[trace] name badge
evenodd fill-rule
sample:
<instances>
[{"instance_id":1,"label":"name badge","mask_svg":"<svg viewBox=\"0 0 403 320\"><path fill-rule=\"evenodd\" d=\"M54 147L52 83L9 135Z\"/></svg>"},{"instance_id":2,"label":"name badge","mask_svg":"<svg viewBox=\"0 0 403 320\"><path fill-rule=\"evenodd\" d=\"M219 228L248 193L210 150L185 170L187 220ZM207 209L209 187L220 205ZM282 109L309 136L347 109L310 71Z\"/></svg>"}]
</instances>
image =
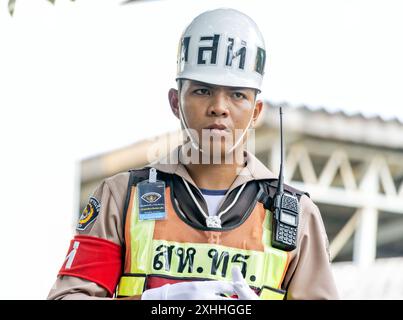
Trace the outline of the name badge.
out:
<instances>
[{"instance_id":1,"label":"name badge","mask_svg":"<svg viewBox=\"0 0 403 320\"><path fill-rule=\"evenodd\" d=\"M156 180L156 171L153 167L150 170L150 178L137 184L138 195L139 211L139 220L161 220L166 218L165 195L165 182Z\"/></svg>"}]
</instances>

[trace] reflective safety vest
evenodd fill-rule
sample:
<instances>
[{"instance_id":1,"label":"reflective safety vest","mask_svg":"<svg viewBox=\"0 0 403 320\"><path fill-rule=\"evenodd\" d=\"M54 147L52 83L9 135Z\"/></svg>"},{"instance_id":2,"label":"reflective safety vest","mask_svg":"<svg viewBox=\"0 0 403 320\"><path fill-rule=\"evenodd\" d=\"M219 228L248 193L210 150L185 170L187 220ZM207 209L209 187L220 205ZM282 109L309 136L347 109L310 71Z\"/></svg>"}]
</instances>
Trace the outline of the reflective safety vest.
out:
<instances>
[{"instance_id":1,"label":"reflective safety vest","mask_svg":"<svg viewBox=\"0 0 403 320\"><path fill-rule=\"evenodd\" d=\"M139 208L136 183L129 185L125 218L125 258L124 269L117 288L117 296L126 296L141 295L144 290L183 281L208 280L231 280L231 267L238 264L248 284L262 299L283 299L286 293L281 286L289 264L289 253L272 247L271 242L271 213L258 200L249 212L249 216L241 223L232 228L220 231L200 230L191 226L178 211L173 204L172 185L167 185L165 190L166 220L139 220Z\"/></svg>"}]
</instances>

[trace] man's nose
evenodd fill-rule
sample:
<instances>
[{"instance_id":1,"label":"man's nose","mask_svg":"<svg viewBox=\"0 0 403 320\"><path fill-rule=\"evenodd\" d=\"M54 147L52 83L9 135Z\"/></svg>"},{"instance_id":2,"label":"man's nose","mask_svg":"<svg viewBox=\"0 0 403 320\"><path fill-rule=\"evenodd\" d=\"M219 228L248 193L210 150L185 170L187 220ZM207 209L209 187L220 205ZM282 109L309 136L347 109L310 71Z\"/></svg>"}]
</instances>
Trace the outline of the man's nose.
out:
<instances>
[{"instance_id":1,"label":"man's nose","mask_svg":"<svg viewBox=\"0 0 403 320\"><path fill-rule=\"evenodd\" d=\"M211 98L210 103L211 103L209 108L208 109L208 114L212 116L227 116L229 111L228 110L228 103L227 96L223 93L215 93Z\"/></svg>"}]
</instances>

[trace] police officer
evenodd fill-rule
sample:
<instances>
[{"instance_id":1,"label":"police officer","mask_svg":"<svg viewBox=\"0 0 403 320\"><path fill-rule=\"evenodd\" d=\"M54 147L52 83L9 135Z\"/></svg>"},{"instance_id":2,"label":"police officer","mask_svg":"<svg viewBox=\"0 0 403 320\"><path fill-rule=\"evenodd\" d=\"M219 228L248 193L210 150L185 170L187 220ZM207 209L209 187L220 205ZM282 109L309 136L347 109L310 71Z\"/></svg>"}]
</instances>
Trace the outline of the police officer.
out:
<instances>
[{"instance_id":1,"label":"police officer","mask_svg":"<svg viewBox=\"0 0 403 320\"><path fill-rule=\"evenodd\" d=\"M287 241L295 240L296 246L293 250L282 249L272 244L273 224L272 206L274 198L276 178L270 170L244 148L248 130L253 127L261 112L264 103L256 98L261 88L266 55L263 38L254 21L243 13L232 9L219 9L205 12L194 19L181 36L178 54L177 89L169 90L169 102L174 115L179 119L186 141L166 157L147 166L105 179L94 192L79 220L76 233L55 283L49 294L48 299L107 299L114 298L137 299L337 299L338 295L330 267L326 232L318 208L305 193L288 186L284 187L286 193L298 198L298 228L289 234Z\"/></svg>"}]
</instances>

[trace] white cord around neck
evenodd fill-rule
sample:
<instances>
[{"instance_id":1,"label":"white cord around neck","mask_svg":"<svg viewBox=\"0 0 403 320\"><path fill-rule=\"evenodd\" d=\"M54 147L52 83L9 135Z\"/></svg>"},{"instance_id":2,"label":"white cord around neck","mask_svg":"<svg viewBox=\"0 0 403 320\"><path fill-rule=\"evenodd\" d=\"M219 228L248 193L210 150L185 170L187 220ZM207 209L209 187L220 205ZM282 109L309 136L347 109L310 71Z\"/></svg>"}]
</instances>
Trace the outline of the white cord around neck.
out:
<instances>
[{"instance_id":1,"label":"white cord around neck","mask_svg":"<svg viewBox=\"0 0 403 320\"><path fill-rule=\"evenodd\" d=\"M219 228L221 228L221 216L227 212L234 206L243 190L245 187L247 182L245 182L237 193L236 196L231 204L224 210L218 213L217 217L212 217L219 221ZM182 177L181 177L193 201L199 210L203 215L205 218L207 222L209 218L212 218L202 209L199 203L195 197L189 185L186 180Z\"/></svg>"}]
</instances>

